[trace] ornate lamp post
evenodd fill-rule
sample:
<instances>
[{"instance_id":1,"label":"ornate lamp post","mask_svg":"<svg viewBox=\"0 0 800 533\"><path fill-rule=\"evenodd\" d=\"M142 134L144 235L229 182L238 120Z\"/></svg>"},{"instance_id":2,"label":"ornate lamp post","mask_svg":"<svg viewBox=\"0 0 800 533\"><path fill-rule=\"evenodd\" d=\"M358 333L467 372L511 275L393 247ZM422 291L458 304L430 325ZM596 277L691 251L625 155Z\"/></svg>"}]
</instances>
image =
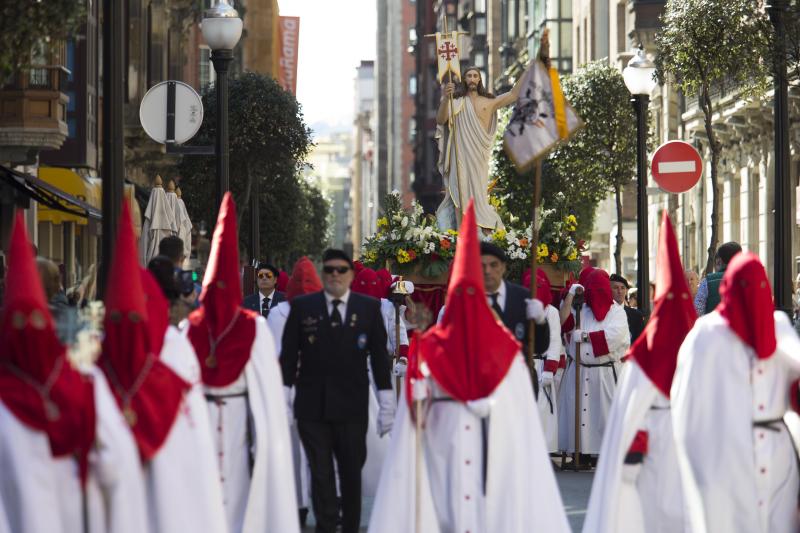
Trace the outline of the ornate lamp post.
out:
<instances>
[{"instance_id":1,"label":"ornate lamp post","mask_svg":"<svg viewBox=\"0 0 800 533\"><path fill-rule=\"evenodd\" d=\"M646 57L641 44L634 56L623 71L623 76L625 84L632 96L631 100L637 117L637 132L638 136L637 149L637 245L638 264L637 285L639 293L638 298L638 307L647 320L650 313L649 282L649 257L648 234L647 187L647 113L650 96L657 83L655 76L655 64Z\"/></svg>"},{"instance_id":2,"label":"ornate lamp post","mask_svg":"<svg viewBox=\"0 0 800 533\"><path fill-rule=\"evenodd\" d=\"M229 0L217 0L213 7L205 11L204 17L202 21L202 33L206 43L212 49L211 58L216 74L217 97L216 102L217 121L216 140L215 144L217 160L217 206L219 206L225 193L229 190L228 88L228 70L233 57L233 49L239 41L242 31L242 21L239 17L238 12L230 5Z\"/></svg>"},{"instance_id":3,"label":"ornate lamp post","mask_svg":"<svg viewBox=\"0 0 800 533\"><path fill-rule=\"evenodd\" d=\"M773 51L774 112L775 162L774 203L775 207L774 220L774 291L775 307L792 316L792 249L791 226L794 217L790 214L791 208L790 158L789 135L787 67L786 50L785 15L788 8L788 0L770 0L767 9L771 21L775 30L772 43Z\"/></svg>"}]
</instances>

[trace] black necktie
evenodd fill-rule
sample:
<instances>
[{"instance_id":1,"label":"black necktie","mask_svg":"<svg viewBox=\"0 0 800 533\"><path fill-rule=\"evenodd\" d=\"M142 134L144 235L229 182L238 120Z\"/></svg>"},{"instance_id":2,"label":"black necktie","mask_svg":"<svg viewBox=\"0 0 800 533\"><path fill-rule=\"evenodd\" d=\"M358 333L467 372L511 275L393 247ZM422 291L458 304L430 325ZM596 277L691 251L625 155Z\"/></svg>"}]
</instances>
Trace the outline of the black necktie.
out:
<instances>
[{"instance_id":1,"label":"black necktie","mask_svg":"<svg viewBox=\"0 0 800 533\"><path fill-rule=\"evenodd\" d=\"M339 311L338 306L343 302L337 298L332 301L333 306L333 310L330 317L331 321L331 326L337 327L342 325L342 317Z\"/></svg>"},{"instance_id":2,"label":"black necktie","mask_svg":"<svg viewBox=\"0 0 800 533\"><path fill-rule=\"evenodd\" d=\"M264 298L262 302L262 307L261 312L262 316L266 319L268 317L270 310L270 298Z\"/></svg>"},{"instance_id":3,"label":"black necktie","mask_svg":"<svg viewBox=\"0 0 800 533\"><path fill-rule=\"evenodd\" d=\"M503 314L503 311L498 302L499 293L494 293L490 295L492 302L491 306L493 310L497 313L498 317L502 318Z\"/></svg>"}]
</instances>

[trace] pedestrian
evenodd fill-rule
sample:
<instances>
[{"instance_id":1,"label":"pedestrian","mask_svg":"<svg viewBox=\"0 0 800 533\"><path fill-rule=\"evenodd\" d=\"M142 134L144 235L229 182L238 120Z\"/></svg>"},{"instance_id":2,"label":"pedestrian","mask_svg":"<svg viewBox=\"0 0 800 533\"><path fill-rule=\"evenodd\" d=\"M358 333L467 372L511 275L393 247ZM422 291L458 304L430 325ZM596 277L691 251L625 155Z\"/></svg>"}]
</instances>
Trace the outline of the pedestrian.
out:
<instances>
[{"instance_id":1,"label":"pedestrian","mask_svg":"<svg viewBox=\"0 0 800 533\"><path fill-rule=\"evenodd\" d=\"M276 356L280 354L282 337L291 307L291 303L295 298L322 290L322 284L313 264L308 257L303 256L295 264L291 276L286 283L286 300L281 302L271 310L267 322L276 346ZM299 436L292 412L288 412L287 416L289 420L297 497L299 518L301 527L305 527L309 511L311 491L308 461Z\"/></svg>"},{"instance_id":2,"label":"pedestrian","mask_svg":"<svg viewBox=\"0 0 800 533\"><path fill-rule=\"evenodd\" d=\"M183 240L179 236L171 235L161 239L158 244L158 255L169 258L172 262L175 269L178 270L182 269L183 263L186 258Z\"/></svg>"},{"instance_id":3,"label":"pedestrian","mask_svg":"<svg viewBox=\"0 0 800 533\"><path fill-rule=\"evenodd\" d=\"M546 343L539 341L539 333L542 328L537 328L536 339L536 352L533 357L535 364L536 375L539 380L539 391L537 402L539 409L539 417L541 421L548 451L553 453L558 451L558 386L556 375L564 349L561 337L561 329L558 310L552 305L552 291L549 279L543 269L537 269L536 273L537 279L536 298L544 307L546 318L547 335L542 338ZM530 288L531 272L529 268L523 276L523 286Z\"/></svg>"},{"instance_id":4,"label":"pedestrian","mask_svg":"<svg viewBox=\"0 0 800 533\"><path fill-rule=\"evenodd\" d=\"M696 314L689 297L689 288L684 277L674 230L665 211L662 219L657 258L658 291L651 319L645 328L645 332L631 347L627 354L626 370L622 374L609 414L583 529L584 533L678 533L684 531L683 495L674 443L670 409L670 389L680 346L696 319Z\"/></svg>"},{"instance_id":5,"label":"pedestrian","mask_svg":"<svg viewBox=\"0 0 800 533\"><path fill-rule=\"evenodd\" d=\"M562 434L566 440L559 445L569 453L575 452L575 402L580 401L580 454L595 456L599 453L608 414L621 368L621 360L630 345L630 333L624 308L612 299L609 275L602 269L587 267L581 273L578 283L572 285L564 300L562 310L567 309L575 321L577 317L572 305L576 294L583 292L585 303L581 308L580 324L569 331L568 354L576 362L576 353L580 354L580 397L576 398L574 387L565 398L563 423L567 426ZM570 387L575 381L576 365L572 363L565 376L565 383Z\"/></svg>"},{"instance_id":6,"label":"pedestrian","mask_svg":"<svg viewBox=\"0 0 800 533\"><path fill-rule=\"evenodd\" d=\"M800 531L797 508L799 487L797 457L784 417L798 393L796 380L800 377L800 342L786 315L775 309L772 290L765 270L758 257L750 253L738 253L729 261L719 286L720 302L713 311L699 318L681 346L671 392L674 433L681 478L684 486L688 532L765 533L787 533Z\"/></svg>"},{"instance_id":7,"label":"pedestrian","mask_svg":"<svg viewBox=\"0 0 800 533\"><path fill-rule=\"evenodd\" d=\"M731 241L720 245L716 252L714 262L715 268L715 272L707 273L699 285L694 301L694 306L699 317L714 310L720 301L720 295L719 288L727 266L734 256L742 251L741 246L736 242Z\"/></svg>"},{"instance_id":8,"label":"pedestrian","mask_svg":"<svg viewBox=\"0 0 800 533\"><path fill-rule=\"evenodd\" d=\"M195 307L196 297L196 290L190 276L186 275L188 271L175 271L172 261L164 256L156 256L148 263L148 269L157 282L164 296L168 300L169 316L169 324L178 328L185 327L184 321Z\"/></svg>"},{"instance_id":9,"label":"pedestrian","mask_svg":"<svg viewBox=\"0 0 800 533\"><path fill-rule=\"evenodd\" d=\"M78 317L76 307L70 304L61 284L61 275L57 265L51 260L41 257L36 257L36 264L44 289L50 311L54 321L57 336L62 344L69 346L75 343L78 326Z\"/></svg>"},{"instance_id":10,"label":"pedestrian","mask_svg":"<svg viewBox=\"0 0 800 533\"><path fill-rule=\"evenodd\" d=\"M336 532L338 511L334 470L334 457L337 463L342 505L342 532L355 533L359 527L361 511L361 473L366 457L366 434L368 422L369 381L367 371L368 358L378 391L379 410L377 422L378 432L382 435L391 430L395 407L395 397L391 385L391 363L386 349L387 337L378 301L349 290L354 277L352 259L343 250L329 249L323 253L323 291L294 298L284 331L280 359L287 403L291 410L292 387L296 388L293 407L299 434L309 461L312 478L312 500L318 533Z\"/></svg>"},{"instance_id":11,"label":"pedestrian","mask_svg":"<svg viewBox=\"0 0 800 533\"><path fill-rule=\"evenodd\" d=\"M444 320L421 335L410 354L406 390L410 392L403 397L370 520L369 533L401 533L423 531L490 533L566 532L570 531L543 437L528 368L518 340L495 318L486 298L474 211L471 200L462 221ZM423 363L428 371L419 370Z\"/></svg>"},{"instance_id":12,"label":"pedestrian","mask_svg":"<svg viewBox=\"0 0 800 533\"><path fill-rule=\"evenodd\" d=\"M103 531L113 533L140 533L149 531L143 474L131 429L126 425L102 372L94 366L76 370L67 359L66 348L58 341L26 232L23 213L18 211L10 239L6 294L0 320L0 427L0 506L4 510L9 531L16 532L80 533L86 531Z\"/></svg>"},{"instance_id":13,"label":"pedestrian","mask_svg":"<svg viewBox=\"0 0 800 533\"><path fill-rule=\"evenodd\" d=\"M266 319L267 319L272 309L285 300L285 293L276 290L276 285L280 271L273 265L260 261L256 267L256 274L258 291L244 298L243 303L243 307L259 313Z\"/></svg>"},{"instance_id":14,"label":"pedestrian","mask_svg":"<svg viewBox=\"0 0 800 533\"><path fill-rule=\"evenodd\" d=\"M382 321L387 334L386 350L389 355L396 362L392 365L394 378L391 382L396 394L400 394L397 388L397 377L405 375L408 351L408 338L405 323L402 318L406 306L401 306L399 329L397 325L394 304L384 297L391 286L391 276L387 271L382 280L377 271L365 267L356 274L351 288L352 292L377 299L380 303ZM379 401L371 367L368 367L370 383L367 441L367 458L362 470L362 496L374 497L380 476L380 472L389 442L388 436L379 436L377 429L377 417L379 410ZM397 344L397 334L398 330L400 345ZM402 356L404 363L400 362Z\"/></svg>"},{"instance_id":15,"label":"pedestrian","mask_svg":"<svg viewBox=\"0 0 800 533\"><path fill-rule=\"evenodd\" d=\"M690 293L693 302L696 296L700 282L698 274L692 269L687 269L684 273L685 277Z\"/></svg>"},{"instance_id":16,"label":"pedestrian","mask_svg":"<svg viewBox=\"0 0 800 533\"><path fill-rule=\"evenodd\" d=\"M235 206L229 191L224 197L219 212L201 295L201 307L190 314L186 334L194 348L200 367L222 483L229 533L243 533L269 531L295 533L299 530L288 422L281 392L280 375L270 331L263 317L241 307L242 297Z\"/></svg>"},{"instance_id":17,"label":"pedestrian","mask_svg":"<svg viewBox=\"0 0 800 533\"><path fill-rule=\"evenodd\" d=\"M110 383L118 404L135 438L144 471L148 508L148 520L152 533L167 533L183 529L213 533L225 533L226 527L222 496L209 425L199 382L199 366L188 341L169 325L168 304L153 276L139 266L134 232L128 207L124 204L112 258L105 305L103 348L98 363Z\"/></svg>"},{"instance_id":18,"label":"pedestrian","mask_svg":"<svg viewBox=\"0 0 800 533\"><path fill-rule=\"evenodd\" d=\"M618 274L611 274L610 279L612 297L616 303L622 306L626 314L630 336L630 343L633 344L644 329L644 318L641 312L637 309L632 308L627 305L627 293L630 288L627 280L622 276Z\"/></svg>"}]
</instances>

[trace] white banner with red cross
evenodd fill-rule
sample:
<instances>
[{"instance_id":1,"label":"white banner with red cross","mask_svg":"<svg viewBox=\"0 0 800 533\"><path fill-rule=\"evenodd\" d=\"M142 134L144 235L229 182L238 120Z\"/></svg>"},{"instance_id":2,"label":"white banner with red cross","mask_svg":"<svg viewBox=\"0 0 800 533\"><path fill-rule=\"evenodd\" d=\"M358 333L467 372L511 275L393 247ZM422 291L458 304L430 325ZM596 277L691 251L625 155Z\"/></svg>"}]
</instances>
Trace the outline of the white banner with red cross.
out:
<instances>
[{"instance_id":1,"label":"white banner with red cross","mask_svg":"<svg viewBox=\"0 0 800 533\"><path fill-rule=\"evenodd\" d=\"M451 72L454 77L461 79L458 45L458 38L459 32L455 31L451 32L443 33L438 32L435 34L436 40L436 49L438 64L438 79L441 83L447 73Z\"/></svg>"}]
</instances>

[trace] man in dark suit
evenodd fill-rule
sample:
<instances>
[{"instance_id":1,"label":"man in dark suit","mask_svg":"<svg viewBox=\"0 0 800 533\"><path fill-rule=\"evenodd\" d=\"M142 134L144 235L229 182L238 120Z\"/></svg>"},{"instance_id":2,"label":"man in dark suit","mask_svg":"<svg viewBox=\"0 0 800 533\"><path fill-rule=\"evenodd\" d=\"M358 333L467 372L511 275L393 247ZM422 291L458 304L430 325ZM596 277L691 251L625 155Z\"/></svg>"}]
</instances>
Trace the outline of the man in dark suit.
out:
<instances>
[{"instance_id":1,"label":"man in dark suit","mask_svg":"<svg viewBox=\"0 0 800 533\"><path fill-rule=\"evenodd\" d=\"M523 346L524 353L529 357L529 320L534 320L536 324L535 347L535 353L544 353L549 345L549 329L546 323L544 308L539 301L530 299L530 291L519 285L504 280L507 264L507 258L503 250L490 242L482 242L480 247L485 289L489 305L501 319L503 323Z\"/></svg>"},{"instance_id":2,"label":"man in dark suit","mask_svg":"<svg viewBox=\"0 0 800 533\"><path fill-rule=\"evenodd\" d=\"M631 346L644 329L644 319L642 313L637 309L629 307L626 301L627 293L629 289L629 285L626 279L618 274L612 274L610 277L612 296L615 302L623 306L626 313L631 339Z\"/></svg>"},{"instance_id":3,"label":"man in dark suit","mask_svg":"<svg viewBox=\"0 0 800 533\"><path fill-rule=\"evenodd\" d=\"M285 294L274 289L279 275L279 270L270 264L259 262L256 269L258 292L245 297L242 304L244 308L252 310L259 313L266 319L271 309L275 307L279 303L285 300Z\"/></svg>"},{"instance_id":4,"label":"man in dark suit","mask_svg":"<svg viewBox=\"0 0 800 533\"><path fill-rule=\"evenodd\" d=\"M349 291L354 277L352 260L341 250L327 250L323 256L322 291L293 299L283 336L280 358L287 401L291 408L291 387L295 386L294 412L300 437L308 458L312 479L312 501L318 533L332 533L336 531L338 511L333 458L338 467L342 500L342 524L344 533L358 532L361 510L361 471L366 459L366 434L368 423L369 380L367 370L367 357L372 369L380 406L377 422L379 433L384 434L391 429L395 408L395 398L391 386L390 358L387 352L387 333L383 324L379 300Z\"/></svg>"}]
</instances>

